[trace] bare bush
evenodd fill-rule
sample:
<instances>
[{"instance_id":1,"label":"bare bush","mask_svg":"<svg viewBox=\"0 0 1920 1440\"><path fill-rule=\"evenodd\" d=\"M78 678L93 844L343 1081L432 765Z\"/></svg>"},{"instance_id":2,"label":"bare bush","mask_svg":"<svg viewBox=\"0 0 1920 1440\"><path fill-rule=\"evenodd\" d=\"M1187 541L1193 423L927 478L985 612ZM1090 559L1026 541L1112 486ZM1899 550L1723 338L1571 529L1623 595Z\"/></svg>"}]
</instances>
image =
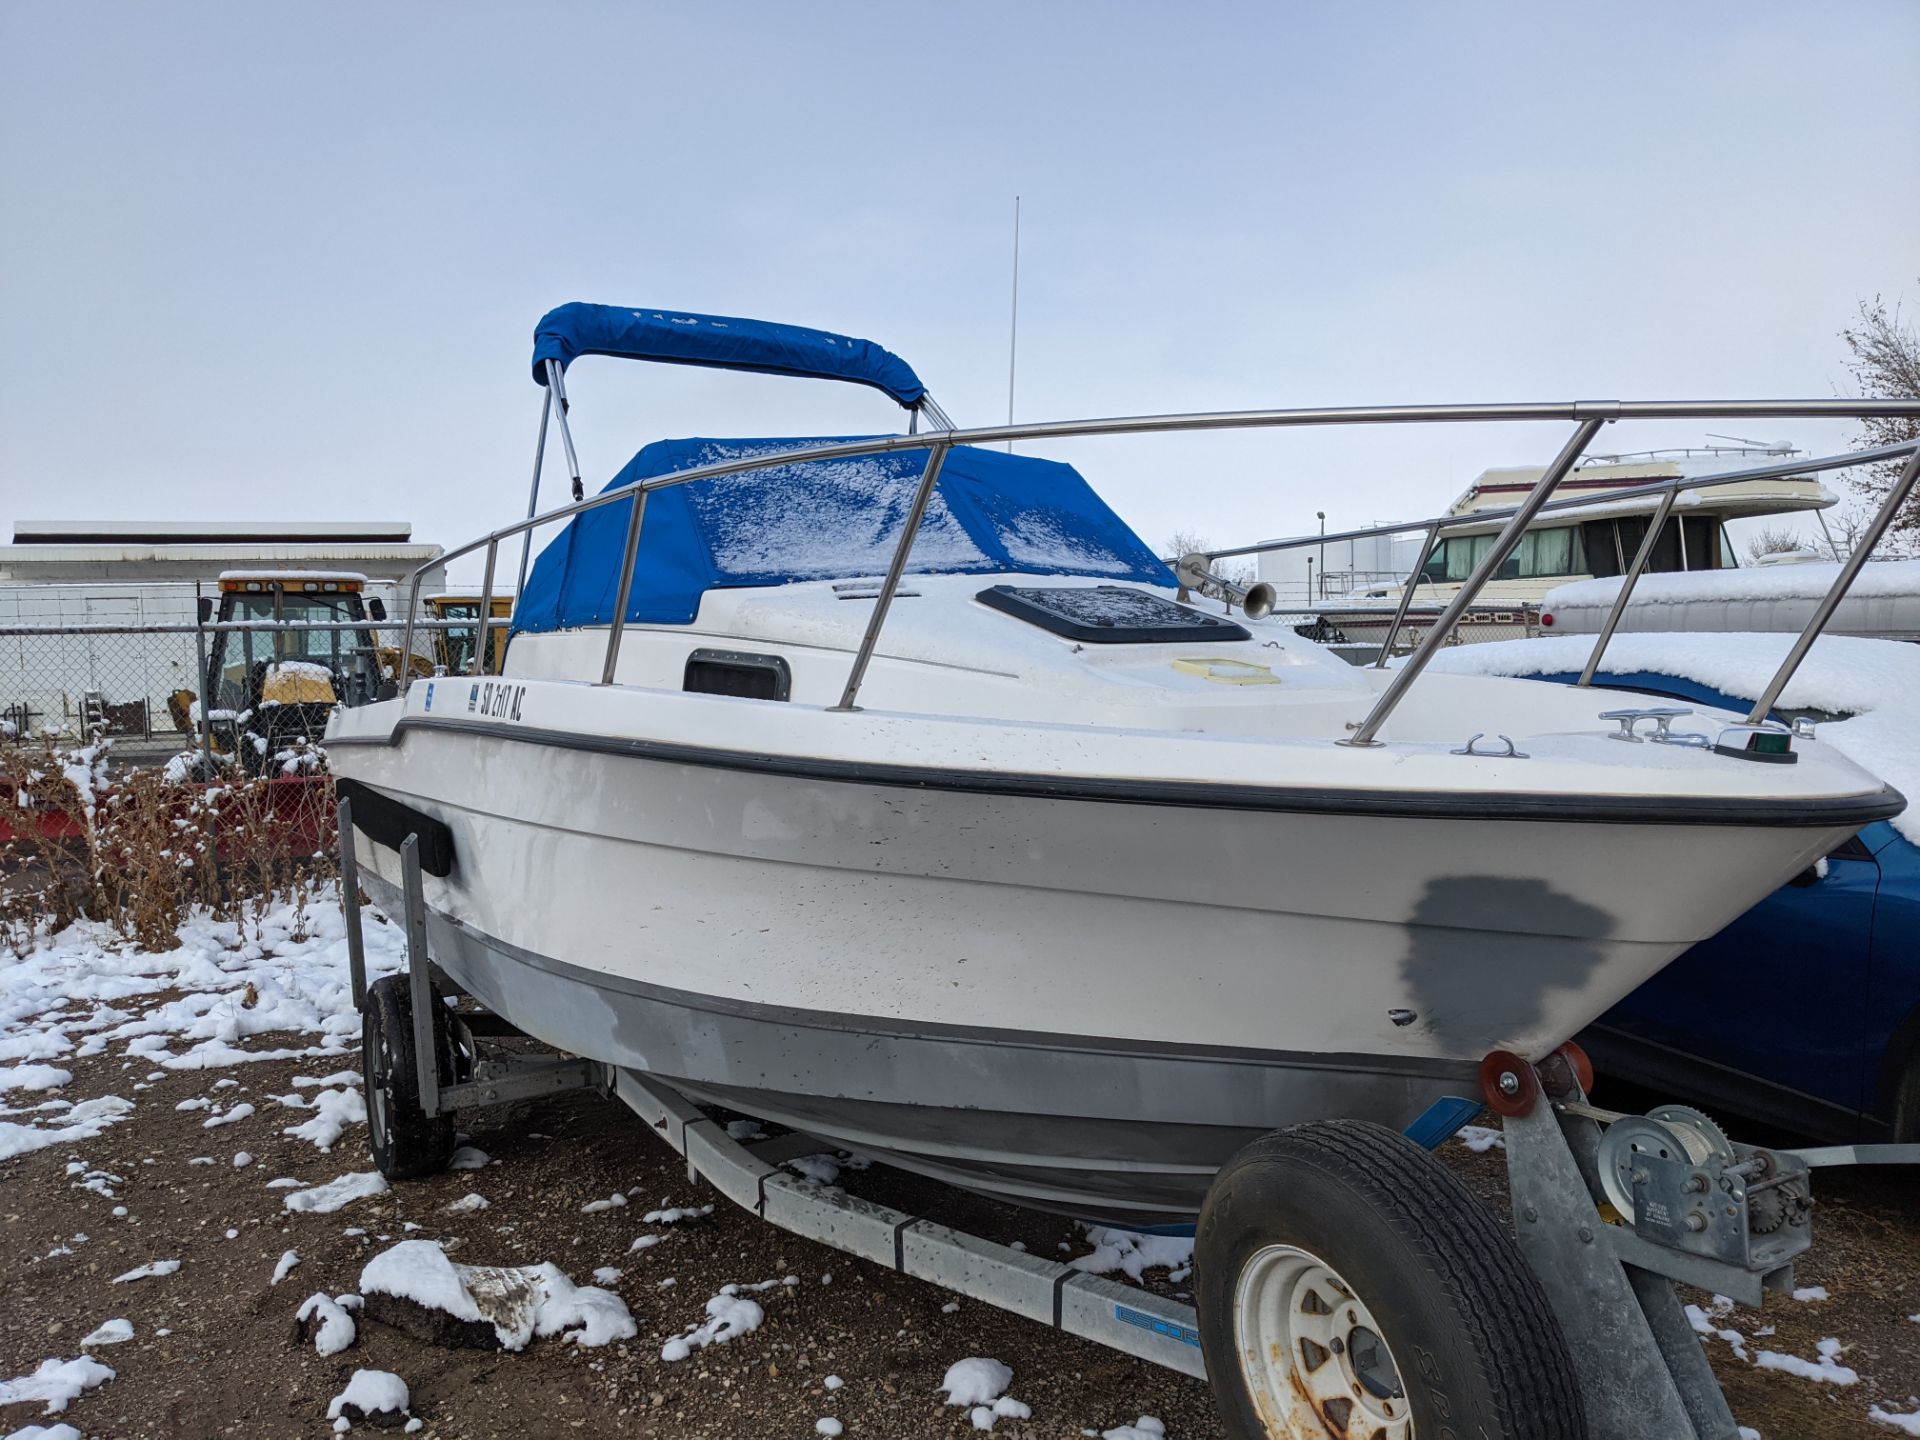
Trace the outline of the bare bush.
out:
<instances>
[{"instance_id":1,"label":"bare bush","mask_svg":"<svg viewBox=\"0 0 1920 1440\"><path fill-rule=\"evenodd\" d=\"M1767 555L1792 553L1807 548L1804 541L1792 528L1781 526L1767 526L1749 538L1746 547L1749 559L1756 563Z\"/></svg>"},{"instance_id":2,"label":"bare bush","mask_svg":"<svg viewBox=\"0 0 1920 1440\"><path fill-rule=\"evenodd\" d=\"M0 926L0 939L17 947L81 918L96 920L147 949L168 949L188 912L202 907L216 918L256 925L267 910L287 903L304 908L315 887L335 872L334 801L329 780L267 777L188 782L172 771L110 766L110 742L97 736L88 745L72 746L51 735L27 738L0 733Z\"/></svg>"}]
</instances>

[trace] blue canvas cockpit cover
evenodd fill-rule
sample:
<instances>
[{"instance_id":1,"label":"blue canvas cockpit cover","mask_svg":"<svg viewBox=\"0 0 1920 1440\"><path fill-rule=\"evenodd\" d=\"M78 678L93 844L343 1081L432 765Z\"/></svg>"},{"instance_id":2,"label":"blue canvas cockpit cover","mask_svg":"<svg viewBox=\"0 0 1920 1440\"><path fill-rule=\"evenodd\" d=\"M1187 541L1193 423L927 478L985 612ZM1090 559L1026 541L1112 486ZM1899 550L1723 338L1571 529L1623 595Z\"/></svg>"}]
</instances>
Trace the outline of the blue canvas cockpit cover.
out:
<instances>
[{"instance_id":1,"label":"blue canvas cockpit cover","mask_svg":"<svg viewBox=\"0 0 1920 1440\"><path fill-rule=\"evenodd\" d=\"M849 459L804 461L657 490L648 496L627 618L630 623L690 623L706 590L885 575L928 455L925 449ZM908 573L1006 573L1077 575L1174 586L1172 573L1067 464L958 445L949 453L910 555ZM538 632L611 623L631 502L617 502L578 515L540 554L513 616L514 632ZM711 463L832 441L770 438L757 440L681 439L657 442L644 448L606 488Z\"/></svg>"},{"instance_id":2,"label":"blue canvas cockpit cover","mask_svg":"<svg viewBox=\"0 0 1920 1440\"><path fill-rule=\"evenodd\" d=\"M579 355L589 354L858 383L878 388L905 407L917 406L927 390L906 361L874 342L803 327L742 318L703 315L685 312L570 302L547 313L537 325L531 370L537 383L547 384L545 361L557 359L563 370Z\"/></svg>"}]
</instances>

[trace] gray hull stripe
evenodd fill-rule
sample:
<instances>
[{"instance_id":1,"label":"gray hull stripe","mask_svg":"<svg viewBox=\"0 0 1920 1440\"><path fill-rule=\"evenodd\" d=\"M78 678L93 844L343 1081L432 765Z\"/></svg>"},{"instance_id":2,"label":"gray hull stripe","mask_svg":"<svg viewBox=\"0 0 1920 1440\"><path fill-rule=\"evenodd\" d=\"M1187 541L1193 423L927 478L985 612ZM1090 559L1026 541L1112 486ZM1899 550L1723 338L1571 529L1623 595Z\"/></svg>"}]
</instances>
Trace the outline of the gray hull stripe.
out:
<instances>
[{"instance_id":1,"label":"gray hull stripe","mask_svg":"<svg viewBox=\"0 0 1920 1440\"><path fill-rule=\"evenodd\" d=\"M407 715L384 738L342 737L327 741L327 746L397 746L406 731L417 730L479 735L520 743L662 762L860 785L1139 805L1456 820L1546 821L1566 823L1815 828L1863 824L1900 814L1907 802L1892 787L1845 796L1789 800L1687 796L1617 796L1582 794L1494 794L1482 791L1416 793L970 771L774 755L575 732L544 730L506 722Z\"/></svg>"},{"instance_id":2,"label":"gray hull stripe","mask_svg":"<svg viewBox=\"0 0 1920 1440\"><path fill-rule=\"evenodd\" d=\"M732 1016L789 1028L827 1030L904 1039L933 1038L988 1046L1117 1055L1204 1059L1215 1062L1461 1081L1478 1091L1478 1060L1408 1057L1359 1052L1299 1052L1171 1043L1064 1033L987 1028L930 1021L909 1021L771 1005L667 987L537 954L478 931L441 911L435 918L513 961L570 981L682 1009Z\"/></svg>"}]
</instances>

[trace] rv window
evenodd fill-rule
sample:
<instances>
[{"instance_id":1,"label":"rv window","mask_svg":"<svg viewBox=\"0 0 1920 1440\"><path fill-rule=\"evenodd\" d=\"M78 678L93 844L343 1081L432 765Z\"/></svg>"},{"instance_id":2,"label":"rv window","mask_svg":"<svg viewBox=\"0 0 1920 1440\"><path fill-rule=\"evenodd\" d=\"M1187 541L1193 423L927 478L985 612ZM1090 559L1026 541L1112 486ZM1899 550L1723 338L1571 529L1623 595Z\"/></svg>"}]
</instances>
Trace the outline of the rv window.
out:
<instances>
[{"instance_id":1,"label":"rv window","mask_svg":"<svg viewBox=\"0 0 1920 1440\"><path fill-rule=\"evenodd\" d=\"M689 655L684 672L683 689L687 692L776 701L788 701L791 687L790 669L784 658L776 655L697 648Z\"/></svg>"}]
</instances>

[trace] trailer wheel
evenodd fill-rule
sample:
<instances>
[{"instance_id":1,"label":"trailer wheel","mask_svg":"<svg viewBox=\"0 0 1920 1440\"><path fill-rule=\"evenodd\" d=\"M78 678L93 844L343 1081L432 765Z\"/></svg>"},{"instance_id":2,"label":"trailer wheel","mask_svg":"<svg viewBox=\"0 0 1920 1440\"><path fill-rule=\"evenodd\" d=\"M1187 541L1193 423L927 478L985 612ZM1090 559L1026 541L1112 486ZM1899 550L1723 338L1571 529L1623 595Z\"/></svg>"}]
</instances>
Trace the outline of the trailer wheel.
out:
<instances>
[{"instance_id":1,"label":"trailer wheel","mask_svg":"<svg viewBox=\"0 0 1920 1440\"><path fill-rule=\"evenodd\" d=\"M1196 1302L1208 1376L1228 1433L1237 1440L1265 1440L1321 1433L1358 1440L1425 1440L1457 1434L1496 1440L1580 1440L1588 1432L1568 1348L1537 1279L1512 1238L1436 1158L1392 1130L1364 1122L1328 1120L1273 1132L1248 1144L1222 1168L1207 1194L1197 1231Z\"/></svg>"},{"instance_id":2,"label":"trailer wheel","mask_svg":"<svg viewBox=\"0 0 1920 1440\"><path fill-rule=\"evenodd\" d=\"M394 975L381 978L368 988L363 1019L362 1056L372 1156L381 1174L391 1180L419 1178L444 1171L455 1147L455 1128L450 1111L427 1117L418 1092L410 989L405 975ZM438 992L433 991L433 1028L436 1066L443 1085L454 1083L456 1067L452 1028Z\"/></svg>"}]
</instances>

